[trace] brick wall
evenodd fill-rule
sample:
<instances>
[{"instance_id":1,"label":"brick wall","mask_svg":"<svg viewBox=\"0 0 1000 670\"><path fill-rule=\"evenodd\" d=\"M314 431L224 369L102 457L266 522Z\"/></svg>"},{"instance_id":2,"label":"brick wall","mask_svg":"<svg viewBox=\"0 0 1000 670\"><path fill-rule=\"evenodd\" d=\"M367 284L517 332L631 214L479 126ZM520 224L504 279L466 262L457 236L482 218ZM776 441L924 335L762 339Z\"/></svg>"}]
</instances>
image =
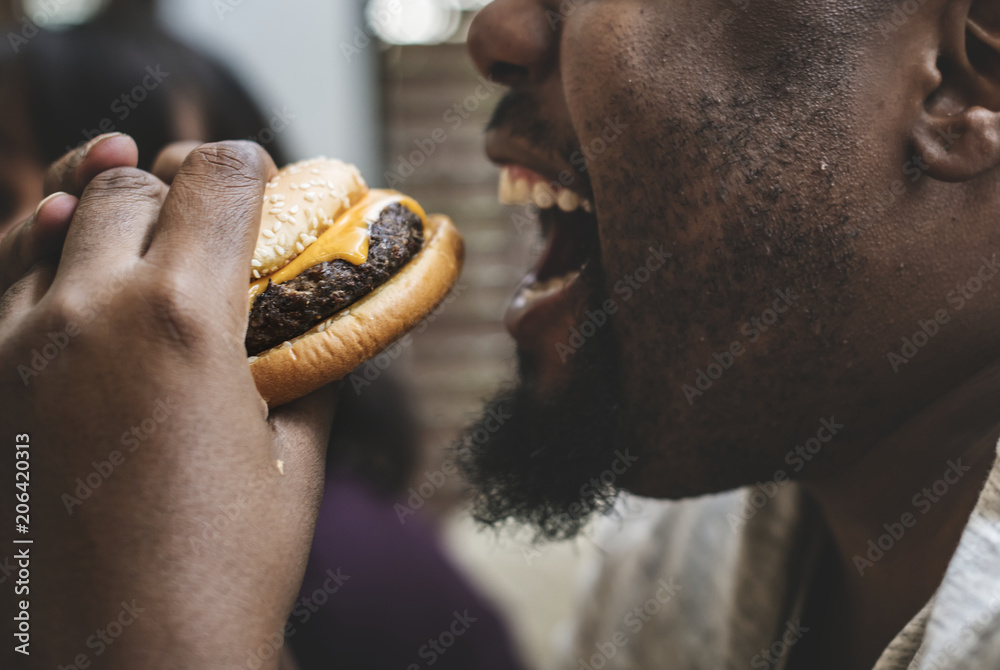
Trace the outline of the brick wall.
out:
<instances>
[{"instance_id":1,"label":"brick wall","mask_svg":"<svg viewBox=\"0 0 1000 670\"><path fill-rule=\"evenodd\" d=\"M500 323L512 290L524 274L535 239L534 229L517 233L509 213L497 203L498 169L486 160L483 150L483 132L493 109L505 90L499 86L491 93L483 86L461 43L432 46L409 46L389 48L382 56L384 151L386 170L403 181L394 187L415 197L430 212L444 212L453 218L465 237L467 245L466 267L459 284L460 294L410 347L398 364L413 393L426 442L434 452L457 434L502 380L509 379L513 363L513 343Z\"/></svg>"}]
</instances>

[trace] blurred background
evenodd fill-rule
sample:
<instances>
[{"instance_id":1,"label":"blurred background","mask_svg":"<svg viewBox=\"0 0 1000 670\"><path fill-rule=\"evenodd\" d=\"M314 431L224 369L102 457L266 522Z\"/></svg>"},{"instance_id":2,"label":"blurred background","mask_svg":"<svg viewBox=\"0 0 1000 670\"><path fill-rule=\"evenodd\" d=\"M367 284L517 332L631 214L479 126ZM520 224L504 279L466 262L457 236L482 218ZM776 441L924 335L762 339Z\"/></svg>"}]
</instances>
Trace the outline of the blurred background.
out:
<instances>
[{"instance_id":1,"label":"blurred background","mask_svg":"<svg viewBox=\"0 0 1000 670\"><path fill-rule=\"evenodd\" d=\"M101 64L82 74L69 71L77 57L60 39L101 24L100 43L121 39L122 53L107 58L132 60L139 77L148 66L197 78L192 53L235 75L253 103L232 95L222 107L258 106L257 121L242 122L237 139L253 139L290 161L324 154L357 164L373 187L391 185L417 198L428 211L450 214L464 234L467 246L466 270L450 299L430 319L420 336L358 372L346 392L346 423L358 417L387 428L377 436L355 424L342 426L343 443L337 447L330 481L342 482L344 468L380 492L336 503L317 531L317 539L337 537L334 549L317 546L316 575L354 560L367 567L393 553L403 566L385 565L384 572L403 573L400 590L421 579L418 571L407 577L407 551L429 551L445 576L494 610L497 630L508 631L511 656L531 668L551 668L555 652L566 641L579 566L601 551L590 533L573 543L532 545L527 531L480 531L464 510L460 482L449 466L447 449L498 386L512 377L513 345L500 323L507 300L538 252L536 227L524 224L524 213L497 204L498 170L483 157L483 130L504 90L481 80L465 54L464 40L473 15L487 0L0 0L8 59L34 62L32 78L53 81L103 77ZM61 122L59 145L79 145L107 117L121 130L136 134L166 102L140 101L130 105L129 127L119 127L118 93L128 95L130 80L119 72L107 95L86 106L74 99L59 101L76 114ZM395 634L375 609L367 622L347 595L328 598L348 611L330 617L329 626L384 640ZM300 652L302 667L323 667L308 660L309 653L343 655L346 642L330 631L311 634L313 649ZM382 612L401 601L425 601L447 591L372 593L356 578L343 591L357 587L367 600L386 598ZM386 542L380 556L341 555L344 545L370 545L366 533ZM366 512L346 513L353 503L380 509L385 526L359 525ZM430 550L419 539L395 537L417 525L430 539ZM221 132L176 131L173 136L193 135L209 141ZM143 36L162 30L176 45ZM336 496L352 488L330 484L327 493ZM356 659L337 667L369 667L368 662ZM211 100L211 94L184 94L188 100ZM51 57L41 71L35 61L44 53ZM149 161L159 147L140 146ZM34 130L44 136L57 131L47 125ZM182 46L195 50L173 61ZM422 615L415 608L403 628ZM183 114L174 97L170 109ZM495 667L479 662L464 667ZM398 415L383 409L399 406Z\"/></svg>"}]
</instances>

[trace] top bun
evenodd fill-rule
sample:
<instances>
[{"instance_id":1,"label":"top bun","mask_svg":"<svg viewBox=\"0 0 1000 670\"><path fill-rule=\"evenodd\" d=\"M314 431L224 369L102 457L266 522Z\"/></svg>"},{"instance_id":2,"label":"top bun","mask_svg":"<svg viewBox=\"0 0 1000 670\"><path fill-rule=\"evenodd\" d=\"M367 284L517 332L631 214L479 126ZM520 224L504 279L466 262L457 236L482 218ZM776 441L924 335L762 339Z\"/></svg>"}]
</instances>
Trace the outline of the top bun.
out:
<instances>
[{"instance_id":1,"label":"top bun","mask_svg":"<svg viewBox=\"0 0 1000 670\"><path fill-rule=\"evenodd\" d=\"M261 227L252 261L252 279L264 277L284 267L329 227L335 219L367 195L369 188L356 167L337 160L318 158L292 164L280 170L278 174L265 188Z\"/></svg>"}]
</instances>

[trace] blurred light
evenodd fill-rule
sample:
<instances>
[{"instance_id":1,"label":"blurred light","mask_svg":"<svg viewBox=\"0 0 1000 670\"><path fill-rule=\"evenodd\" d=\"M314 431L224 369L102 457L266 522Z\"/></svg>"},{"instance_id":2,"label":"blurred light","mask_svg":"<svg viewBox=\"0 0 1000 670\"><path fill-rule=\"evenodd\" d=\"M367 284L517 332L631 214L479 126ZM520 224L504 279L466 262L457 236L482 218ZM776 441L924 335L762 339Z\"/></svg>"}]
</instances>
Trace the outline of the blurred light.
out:
<instances>
[{"instance_id":1,"label":"blurred light","mask_svg":"<svg viewBox=\"0 0 1000 670\"><path fill-rule=\"evenodd\" d=\"M476 11L484 7L493 0L438 0L439 4L451 8L466 11Z\"/></svg>"},{"instance_id":2,"label":"blurred light","mask_svg":"<svg viewBox=\"0 0 1000 670\"><path fill-rule=\"evenodd\" d=\"M467 4L483 4L482 0L370 0L367 9L367 20L374 32L384 41L391 44L435 44L447 41L460 27L461 11L457 6Z\"/></svg>"},{"instance_id":3,"label":"blurred light","mask_svg":"<svg viewBox=\"0 0 1000 670\"><path fill-rule=\"evenodd\" d=\"M23 0L23 11L28 18L40 28L58 28L82 24L92 19L110 4L110 0Z\"/></svg>"}]
</instances>

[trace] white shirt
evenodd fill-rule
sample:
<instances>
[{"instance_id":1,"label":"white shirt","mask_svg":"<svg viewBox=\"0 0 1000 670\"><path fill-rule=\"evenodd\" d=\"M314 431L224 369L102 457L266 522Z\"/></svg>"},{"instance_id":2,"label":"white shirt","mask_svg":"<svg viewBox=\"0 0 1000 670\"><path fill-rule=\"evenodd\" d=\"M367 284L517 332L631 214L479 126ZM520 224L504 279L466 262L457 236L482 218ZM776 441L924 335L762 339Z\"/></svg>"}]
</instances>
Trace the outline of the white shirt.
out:
<instances>
[{"instance_id":1,"label":"white shirt","mask_svg":"<svg viewBox=\"0 0 1000 670\"><path fill-rule=\"evenodd\" d=\"M559 670L707 670L764 668L782 670L790 650L807 631L799 624L807 585L822 542L819 512L794 483L785 483L763 505L757 488L677 502L639 501L643 512L603 535L598 543L609 551L590 572L569 648L564 651ZM981 670L1000 667L1000 457L991 471L938 591L886 648L872 670Z\"/></svg>"}]
</instances>

